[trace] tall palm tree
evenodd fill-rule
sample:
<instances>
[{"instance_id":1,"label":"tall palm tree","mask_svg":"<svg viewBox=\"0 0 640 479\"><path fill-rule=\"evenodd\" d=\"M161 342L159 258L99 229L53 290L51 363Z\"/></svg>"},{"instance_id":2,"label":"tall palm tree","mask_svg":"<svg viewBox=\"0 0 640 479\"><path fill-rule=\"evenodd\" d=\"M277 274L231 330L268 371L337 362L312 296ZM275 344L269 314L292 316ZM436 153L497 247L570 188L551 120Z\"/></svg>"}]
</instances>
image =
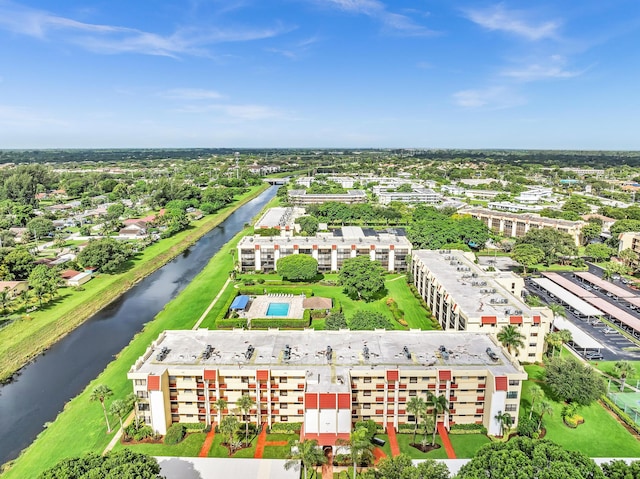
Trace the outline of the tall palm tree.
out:
<instances>
[{"instance_id":1,"label":"tall palm tree","mask_svg":"<svg viewBox=\"0 0 640 479\"><path fill-rule=\"evenodd\" d=\"M553 408L550 402L544 400L539 403L538 408L539 414L538 431L542 427L542 423L543 417L546 414L550 416L553 415Z\"/></svg>"},{"instance_id":2,"label":"tall palm tree","mask_svg":"<svg viewBox=\"0 0 640 479\"><path fill-rule=\"evenodd\" d=\"M109 410L110 413L118 417L120 424L120 429L124 429L123 423L123 419L129 410L129 407L125 401L121 399L115 399L111 404Z\"/></svg>"},{"instance_id":3,"label":"tall palm tree","mask_svg":"<svg viewBox=\"0 0 640 479\"><path fill-rule=\"evenodd\" d=\"M356 478L357 465L363 463L368 463L373 460L374 456L373 453L374 445L372 444L368 435L368 430L363 427L355 429L350 435L348 442L343 440L338 443L349 446L351 458L353 462L353 479Z\"/></svg>"},{"instance_id":4,"label":"tall palm tree","mask_svg":"<svg viewBox=\"0 0 640 479\"><path fill-rule=\"evenodd\" d=\"M319 464L324 464L327 460L321 449L319 448L316 440L305 440L301 441L297 440L293 440L289 443L296 452L292 452L291 451L289 459L285 462L284 467L288 470L292 468L299 470L301 463L302 465L304 474L303 477L307 479L307 469L315 466Z\"/></svg>"},{"instance_id":5,"label":"tall palm tree","mask_svg":"<svg viewBox=\"0 0 640 479\"><path fill-rule=\"evenodd\" d=\"M513 422L511 415L506 412L498 411L497 416L496 414L495 419L499 421L500 425L500 436L504 436L505 431L508 431L511 426Z\"/></svg>"},{"instance_id":6,"label":"tall palm tree","mask_svg":"<svg viewBox=\"0 0 640 479\"><path fill-rule=\"evenodd\" d=\"M573 340L572 335L572 334L570 330L566 329L562 329L556 332L561 343L561 346Z\"/></svg>"},{"instance_id":7,"label":"tall palm tree","mask_svg":"<svg viewBox=\"0 0 640 479\"><path fill-rule=\"evenodd\" d=\"M518 356L518 349L524 346L524 342L525 336L521 334L515 326L511 325L507 325L502 328L497 334L497 339L506 348L510 354L513 348L515 351L515 355Z\"/></svg>"},{"instance_id":8,"label":"tall palm tree","mask_svg":"<svg viewBox=\"0 0 640 479\"><path fill-rule=\"evenodd\" d=\"M555 351L560 349L562 345L562 340L560 336L555 332L546 334L544 339L547 345L551 347L551 354L552 358L555 354Z\"/></svg>"},{"instance_id":9,"label":"tall palm tree","mask_svg":"<svg viewBox=\"0 0 640 479\"><path fill-rule=\"evenodd\" d=\"M248 440L248 426L250 417L249 413L255 402L250 396L246 395L242 395L235 404L241 409L243 413L245 421L245 442L247 446L249 445Z\"/></svg>"},{"instance_id":10,"label":"tall palm tree","mask_svg":"<svg viewBox=\"0 0 640 479\"><path fill-rule=\"evenodd\" d=\"M414 415L415 424L413 436L413 442L415 445L418 423L420 419L421 415L425 414L427 406L423 398L415 396L410 399L406 405L406 409L410 414Z\"/></svg>"},{"instance_id":11,"label":"tall palm tree","mask_svg":"<svg viewBox=\"0 0 640 479\"><path fill-rule=\"evenodd\" d=\"M555 318L559 316L562 317L566 317L566 312L565 307L558 303L552 302L554 303L550 303L548 307L552 311L553 315L553 319L551 327L551 331L553 331L553 327Z\"/></svg>"},{"instance_id":12,"label":"tall palm tree","mask_svg":"<svg viewBox=\"0 0 640 479\"><path fill-rule=\"evenodd\" d=\"M448 402L447 398L443 395L437 396L429 391L427 398L427 407L431 408L433 417L433 428L432 445L435 445L435 441L437 430L437 420L438 414L442 413L448 409Z\"/></svg>"},{"instance_id":13,"label":"tall palm tree","mask_svg":"<svg viewBox=\"0 0 640 479\"><path fill-rule=\"evenodd\" d=\"M239 423L237 419L234 415L228 415L223 418L220 423L219 428L220 431L227 440L229 448L230 456L233 452L234 436L239 427Z\"/></svg>"},{"instance_id":14,"label":"tall palm tree","mask_svg":"<svg viewBox=\"0 0 640 479\"><path fill-rule=\"evenodd\" d=\"M109 397L113 395L113 392L109 386L102 384L95 387L92 391L90 397L90 401L96 401L96 400L100 402L103 410L105 419L107 426L108 433L112 432L108 417L106 408L105 404L105 400Z\"/></svg>"},{"instance_id":15,"label":"tall palm tree","mask_svg":"<svg viewBox=\"0 0 640 479\"><path fill-rule=\"evenodd\" d=\"M215 400L214 406L217 411L218 420L218 424L221 424L222 418L221 419L222 411L227 408L227 404L228 404L226 400L220 398L216 402Z\"/></svg>"},{"instance_id":16,"label":"tall palm tree","mask_svg":"<svg viewBox=\"0 0 640 479\"><path fill-rule=\"evenodd\" d=\"M616 362L614 366L614 372L619 375L621 383L620 390L624 391L627 376L631 373L633 373L636 371L635 368L631 362L626 360L622 360Z\"/></svg>"},{"instance_id":17,"label":"tall palm tree","mask_svg":"<svg viewBox=\"0 0 640 479\"><path fill-rule=\"evenodd\" d=\"M532 384L529 391L531 398L531 405L529 419L531 419L534 408L536 403L544 398L545 396L544 392L541 387L536 384Z\"/></svg>"},{"instance_id":18,"label":"tall palm tree","mask_svg":"<svg viewBox=\"0 0 640 479\"><path fill-rule=\"evenodd\" d=\"M134 420L137 428L138 424L138 408L139 398L135 393L131 393L125 397L125 402L126 404L128 409L133 409L134 415Z\"/></svg>"}]
</instances>

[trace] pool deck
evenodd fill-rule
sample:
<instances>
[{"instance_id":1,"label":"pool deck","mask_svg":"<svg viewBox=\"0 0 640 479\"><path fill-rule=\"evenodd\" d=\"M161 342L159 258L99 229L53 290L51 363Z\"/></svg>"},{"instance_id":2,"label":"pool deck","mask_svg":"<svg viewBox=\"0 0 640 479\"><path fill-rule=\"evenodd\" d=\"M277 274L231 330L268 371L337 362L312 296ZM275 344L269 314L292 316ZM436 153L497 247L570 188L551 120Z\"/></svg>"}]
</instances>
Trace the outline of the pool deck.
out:
<instances>
[{"instance_id":1,"label":"pool deck","mask_svg":"<svg viewBox=\"0 0 640 479\"><path fill-rule=\"evenodd\" d=\"M302 319L304 310L303 306L304 296L300 295L274 294L270 294L266 295L261 295L254 298L251 303L248 310L241 315L249 319L260 318L264 318L268 317L266 313L270 303L287 303L289 306L289 310L287 316L268 316L274 318L291 318Z\"/></svg>"}]
</instances>

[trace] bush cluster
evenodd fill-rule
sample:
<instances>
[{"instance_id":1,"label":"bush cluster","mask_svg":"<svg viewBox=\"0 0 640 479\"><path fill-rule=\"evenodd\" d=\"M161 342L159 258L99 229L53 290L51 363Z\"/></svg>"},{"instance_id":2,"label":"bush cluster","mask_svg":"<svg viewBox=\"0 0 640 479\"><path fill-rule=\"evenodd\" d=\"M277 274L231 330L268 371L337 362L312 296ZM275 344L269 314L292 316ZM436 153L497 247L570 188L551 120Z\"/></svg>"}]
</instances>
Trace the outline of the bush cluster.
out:
<instances>
[{"instance_id":1,"label":"bush cluster","mask_svg":"<svg viewBox=\"0 0 640 479\"><path fill-rule=\"evenodd\" d=\"M455 424L450 427L450 434L459 434L472 433L487 434L487 428L481 424Z\"/></svg>"},{"instance_id":2,"label":"bush cluster","mask_svg":"<svg viewBox=\"0 0 640 479\"><path fill-rule=\"evenodd\" d=\"M305 314L303 319L284 318L279 319L275 318L255 318L251 320L251 329L262 329L273 328L290 329L305 328L309 326L310 322L310 317L309 310L305 310Z\"/></svg>"},{"instance_id":3,"label":"bush cluster","mask_svg":"<svg viewBox=\"0 0 640 479\"><path fill-rule=\"evenodd\" d=\"M275 422L277 423L273 423L269 431L273 433L290 434L299 434L303 423L281 423Z\"/></svg>"},{"instance_id":4,"label":"bush cluster","mask_svg":"<svg viewBox=\"0 0 640 479\"><path fill-rule=\"evenodd\" d=\"M186 429L184 425L180 423L173 423L168 429L164 439L164 443L168 445L173 445L177 444L183 440L186 434Z\"/></svg>"},{"instance_id":5,"label":"bush cluster","mask_svg":"<svg viewBox=\"0 0 640 479\"><path fill-rule=\"evenodd\" d=\"M216 321L216 328L219 329L246 328L247 326L247 318L231 318L229 319L220 319Z\"/></svg>"}]
</instances>

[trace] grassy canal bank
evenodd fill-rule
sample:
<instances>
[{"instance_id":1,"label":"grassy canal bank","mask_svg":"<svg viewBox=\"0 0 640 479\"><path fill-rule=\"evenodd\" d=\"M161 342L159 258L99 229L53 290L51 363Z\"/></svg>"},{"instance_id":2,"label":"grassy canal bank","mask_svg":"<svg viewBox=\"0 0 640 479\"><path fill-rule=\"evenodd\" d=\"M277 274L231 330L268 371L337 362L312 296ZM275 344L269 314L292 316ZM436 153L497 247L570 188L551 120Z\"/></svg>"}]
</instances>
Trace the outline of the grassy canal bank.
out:
<instances>
[{"instance_id":1,"label":"grassy canal bank","mask_svg":"<svg viewBox=\"0 0 640 479\"><path fill-rule=\"evenodd\" d=\"M89 452L101 453L107 445L115 433L107 434L102 411L100 404L89 400L93 388L99 384L106 384L114 391L111 400L125 398L131 391L131 384L126 375L131 366L144 352L148 346L164 329L190 329L225 283L233 266L234 258L228 251L234 250L240 238L253 230L248 228L239 233L217 253L205 267L184 290L159 313L154 320L148 323L117 356L81 393L66 404L63 411L57 417L16 460L4 465L6 471L1 475L2 479L12 479L35 478L42 472L64 458L77 456ZM111 424L116 425L118 421L116 417L110 417Z\"/></svg>"},{"instance_id":2,"label":"grassy canal bank","mask_svg":"<svg viewBox=\"0 0 640 479\"><path fill-rule=\"evenodd\" d=\"M42 308L0 330L0 382L8 380L22 367L104 307L116 299L141 280L183 252L204 235L221 223L235 210L267 189L268 185L264 184L252 189L238 198L236 202L215 214L194 222L191 227L170 238L164 239L148 247L132 261L132 265L126 272L114 275L100 274L84 286L84 290L78 291L71 288L60 288L58 297Z\"/></svg>"}]
</instances>

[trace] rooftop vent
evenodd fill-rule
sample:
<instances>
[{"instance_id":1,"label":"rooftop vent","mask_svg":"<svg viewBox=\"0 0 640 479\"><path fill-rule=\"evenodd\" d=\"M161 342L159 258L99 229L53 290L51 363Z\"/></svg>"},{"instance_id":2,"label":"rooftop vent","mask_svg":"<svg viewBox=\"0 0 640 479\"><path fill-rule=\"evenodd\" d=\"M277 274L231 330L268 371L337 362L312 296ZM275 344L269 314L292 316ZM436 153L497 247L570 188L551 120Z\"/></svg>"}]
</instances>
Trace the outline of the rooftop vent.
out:
<instances>
[{"instance_id":1,"label":"rooftop vent","mask_svg":"<svg viewBox=\"0 0 640 479\"><path fill-rule=\"evenodd\" d=\"M362 352L363 352L363 356L365 360L368 360L370 356L370 354L369 349L367 345L365 345Z\"/></svg>"},{"instance_id":2,"label":"rooftop vent","mask_svg":"<svg viewBox=\"0 0 640 479\"><path fill-rule=\"evenodd\" d=\"M253 355L255 348L250 344L248 347L246 352L245 353L245 358L248 360L250 360Z\"/></svg>"},{"instance_id":3,"label":"rooftop vent","mask_svg":"<svg viewBox=\"0 0 640 479\"><path fill-rule=\"evenodd\" d=\"M407 359L411 359L411 354L408 347L405 345L403 348L403 352L405 356Z\"/></svg>"},{"instance_id":4,"label":"rooftop vent","mask_svg":"<svg viewBox=\"0 0 640 479\"><path fill-rule=\"evenodd\" d=\"M493 361L498 361L499 359L498 355L489 347L485 349L487 354Z\"/></svg>"},{"instance_id":5,"label":"rooftop vent","mask_svg":"<svg viewBox=\"0 0 640 479\"><path fill-rule=\"evenodd\" d=\"M209 344L207 344L202 354L203 359L209 359L213 351L213 349L211 345Z\"/></svg>"},{"instance_id":6,"label":"rooftop vent","mask_svg":"<svg viewBox=\"0 0 640 479\"><path fill-rule=\"evenodd\" d=\"M169 350L167 347L163 347L160 352L156 355L156 360L158 361L162 361L165 359L169 352Z\"/></svg>"},{"instance_id":7,"label":"rooftop vent","mask_svg":"<svg viewBox=\"0 0 640 479\"><path fill-rule=\"evenodd\" d=\"M283 351L283 360L288 361L290 360L291 356L291 349L289 345L287 344L286 344Z\"/></svg>"},{"instance_id":8,"label":"rooftop vent","mask_svg":"<svg viewBox=\"0 0 640 479\"><path fill-rule=\"evenodd\" d=\"M325 351L326 359L329 361L331 361L333 352L331 346L327 346L326 353Z\"/></svg>"}]
</instances>

